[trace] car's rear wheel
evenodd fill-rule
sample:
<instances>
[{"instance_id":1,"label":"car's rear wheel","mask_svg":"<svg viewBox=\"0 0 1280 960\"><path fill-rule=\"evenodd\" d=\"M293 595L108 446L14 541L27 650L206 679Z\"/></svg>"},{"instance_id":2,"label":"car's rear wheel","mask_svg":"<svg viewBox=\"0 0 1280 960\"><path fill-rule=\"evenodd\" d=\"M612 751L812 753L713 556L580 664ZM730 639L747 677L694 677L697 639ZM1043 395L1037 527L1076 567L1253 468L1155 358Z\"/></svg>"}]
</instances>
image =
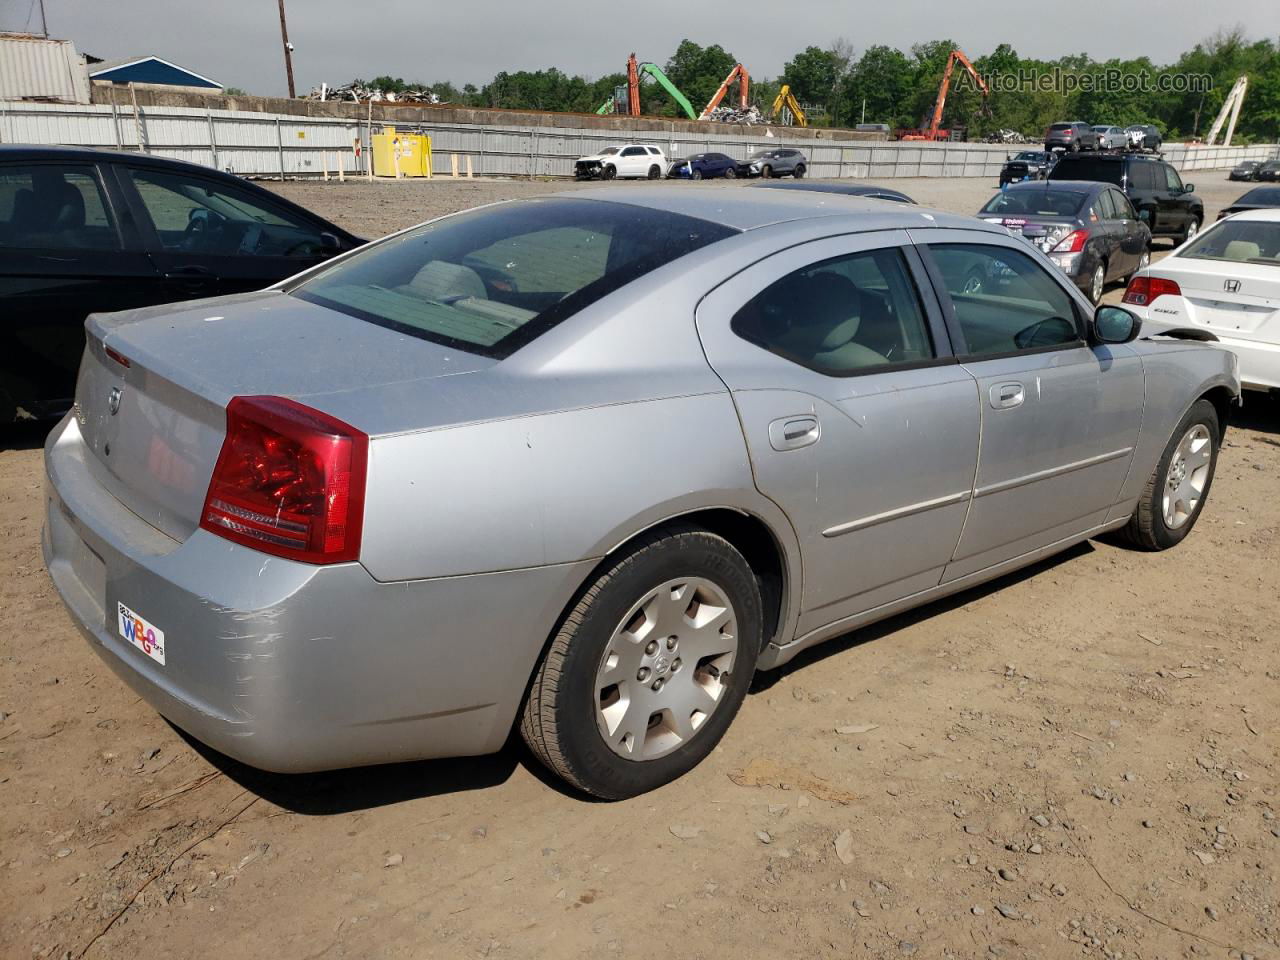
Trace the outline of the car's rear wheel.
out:
<instances>
[{"instance_id":1,"label":"car's rear wheel","mask_svg":"<svg viewBox=\"0 0 1280 960\"><path fill-rule=\"evenodd\" d=\"M599 573L561 624L533 679L522 714L521 734L535 755L551 770L577 788L606 799L621 799L649 791L690 771L715 747L740 707L753 674L761 640L761 598L754 575L742 554L723 538L697 527L678 525L647 535Z\"/></svg>"},{"instance_id":2,"label":"car's rear wheel","mask_svg":"<svg viewBox=\"0 0 1280 960\"><path fill-rule=\"evenodd\" d=\"M647 178L650 180L655 180L660 178L661 174L660 168L656 165L652 165L648 171Z\"/></svg>"},{"instance_id":3,"label":"car's rear wheel","mask_svg":"<svg viewBox=\"0 0 1280 960\"><path fill-rule=\"evenodd\" d=\"M1221 428L1216 409L1209 401L1201 399L1194 404L1174 431L1155 470L1149 479L1133 515L1123 532L1132 543L1149 550L1163 550L1178 544L1190 532L1202 510L1213 480L1221 435Z\"/></svg>"},{"instance_id":4,"label":"car's rear wheel","mask_svg":"<svg viewBox=\"0 0 1280 960\"><path fill-rule=\"evenodd\" d=\"M1096 305L1100 301L1104 291L1106 276L1106 264L1100 261L1095 267L1090 277L1089 286L1087 293L1091 302Z\"/></svg>"},{"instance_id":5,"label":"car's rear wheel","mask_svg":"<svg viewBox=\"0 0 1280 960\"><path fill-rule=\"evenodd\" d=\"M602 168L600 176L604 180L612 180L616 175L616 168L612 165L607 165Z\"/></svg>"},{"instance_id":6,"label":"car's rear wheel","mask_svg":"<svg viewBox=\"0 0 1280 960\"><path fill-rule=\"evenodd\" d=\"M771 178L773 175L773 170L771 165L766 164L761 167L761 177L765 179Z\"/></svg>"},{"instance_id":7,"label":"car's rear wheel","mask_svg":"<svg viewBox=\"0 0 1280 960\"><path fill-rule=\"evenodd\" d=\"M1068 148L1069 152L1074 153L1078 152L1080 148L1080 143L1077 141L1073 141Z\"/></svg>"},{"instance_id":8,"label":"car's rear wheel","mask_svg":"<svg viewBox=\"0 0 1280 960\"><path fill-rule=\"evenodd\" d=\"M805 166L802 163L796 166L793 172L793 176L796 180L804 177L806 170Z\"/></svg>"}]
</instances>

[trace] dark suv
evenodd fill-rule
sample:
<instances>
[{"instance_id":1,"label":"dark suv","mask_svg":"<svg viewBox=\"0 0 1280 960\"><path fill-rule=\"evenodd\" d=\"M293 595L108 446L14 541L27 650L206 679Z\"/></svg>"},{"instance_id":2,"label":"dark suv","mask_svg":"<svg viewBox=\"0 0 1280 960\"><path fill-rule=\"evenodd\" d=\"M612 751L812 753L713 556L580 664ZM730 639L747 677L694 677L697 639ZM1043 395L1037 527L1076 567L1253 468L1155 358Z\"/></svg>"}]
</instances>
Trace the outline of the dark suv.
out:
<instances>
[{"instance_id":1,"label":"dark suv","mask_svg":"<svg viewBox=\"0 0 1280 960\"><path fill-rule=\"evenodd\" d=\"M1045 151L1051 151L1057 149L1072 153L1082 150L1098 150L1100 134L1089 125L1081 121L1056 123L1049 126L1045 134Z\"/></svg>"},{"instance_id":2,"label":"dark suv","mask_svg":"<svg viewBox=\"0 0 1280 960\"><path fill-rule=\"evenodd\" d=\"M1049 180L1098 181L1117 185L1126 193L1142 221L1146 223L1153 236L1171 238L1180 243L1194 236L1204 221L1203 200L1193 193L1193 184L1184 184L1174 166L1155 157L1136 154L1114 155L1101 154L1094 156L1065 155L1050 173Z\"/></svg>"}]
</instances>

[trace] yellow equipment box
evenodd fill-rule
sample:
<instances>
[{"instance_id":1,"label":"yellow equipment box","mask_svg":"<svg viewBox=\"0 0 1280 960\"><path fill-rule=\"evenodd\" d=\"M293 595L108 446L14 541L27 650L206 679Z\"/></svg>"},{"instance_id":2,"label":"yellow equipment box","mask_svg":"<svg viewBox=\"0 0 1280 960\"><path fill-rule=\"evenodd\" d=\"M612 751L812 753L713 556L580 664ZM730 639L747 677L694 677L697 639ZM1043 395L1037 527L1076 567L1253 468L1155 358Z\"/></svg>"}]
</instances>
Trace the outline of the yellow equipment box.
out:
<instances>
[{"instance_id":1,"label":"yellow equipment box","mask_svg":"<svg viewBox=\"0 0 1280 960\"><path fill-rule=\"evenodd\" d=\"M431 139L430 135L397 132L394 127L384 127L383 132L372 135L373 172L375 176L432 177L432 154Z\"/></svg>"}]
</instances>

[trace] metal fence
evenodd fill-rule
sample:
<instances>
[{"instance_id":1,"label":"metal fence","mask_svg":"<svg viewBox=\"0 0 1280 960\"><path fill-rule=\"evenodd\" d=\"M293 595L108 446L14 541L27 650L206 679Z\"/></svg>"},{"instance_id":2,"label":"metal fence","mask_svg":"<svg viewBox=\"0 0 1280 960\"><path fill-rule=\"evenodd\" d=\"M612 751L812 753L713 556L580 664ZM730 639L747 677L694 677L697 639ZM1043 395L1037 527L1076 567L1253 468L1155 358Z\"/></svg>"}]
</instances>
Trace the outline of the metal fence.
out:
<instances>
[{"instance_id":1,"label":"metal fence","mask_svg":"<svg viewBox=\"0 0 1280 960\"><path fill-rule=\"evenodd\" d=\"M142 151L259 177L316 177L326 173L363 174L371 133L383 129L381 121L177 107L146 107L0 102L0 142L67 144ZM669 133L640 136L638 141L663 147L669 157L715 150L741 160L763 147L793 147L807 154L809 175L823 178L996 177L1006 156L1024 147L970 143L883 142L787 139L787 127L763 126L689 137L673 127ZM620 141L616 131L451 123L398 125L400 131L431 134L436 175L449 174L453 156L469 158L476 175L521 176L569 176L575 159ZM1278 155L1277 146L1207 147L1175 144L1167 146L1164 157L1183 170L1228 168L1245 159L1267 159Z\"/></svg>"}]
</instances>

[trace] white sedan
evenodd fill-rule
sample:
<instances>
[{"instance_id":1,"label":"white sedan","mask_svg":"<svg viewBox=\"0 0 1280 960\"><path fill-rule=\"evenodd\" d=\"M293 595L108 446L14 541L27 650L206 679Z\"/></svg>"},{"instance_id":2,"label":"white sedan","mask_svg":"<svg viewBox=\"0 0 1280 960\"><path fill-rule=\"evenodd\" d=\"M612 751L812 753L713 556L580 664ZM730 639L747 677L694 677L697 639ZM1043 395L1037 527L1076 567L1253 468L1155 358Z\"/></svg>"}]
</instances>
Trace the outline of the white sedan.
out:
<instances>
[{"instance_id":1,"label":"white sedan","mask_svg":"<svg viewBox=\"0 0 1280 960\"><path fill-rule=\"evenodd\" d=\"M1244 212L1224 219L1176 249L1171 255L1139 272L1130 281L1122 302L1144 320L1144 332L1156 333L1173 328L1204 328L1238 356L1241 379L1246 390L1280 391L1280 208Z\"/></svg>"}]
</instances>

